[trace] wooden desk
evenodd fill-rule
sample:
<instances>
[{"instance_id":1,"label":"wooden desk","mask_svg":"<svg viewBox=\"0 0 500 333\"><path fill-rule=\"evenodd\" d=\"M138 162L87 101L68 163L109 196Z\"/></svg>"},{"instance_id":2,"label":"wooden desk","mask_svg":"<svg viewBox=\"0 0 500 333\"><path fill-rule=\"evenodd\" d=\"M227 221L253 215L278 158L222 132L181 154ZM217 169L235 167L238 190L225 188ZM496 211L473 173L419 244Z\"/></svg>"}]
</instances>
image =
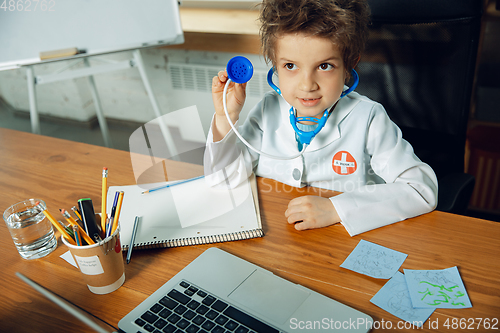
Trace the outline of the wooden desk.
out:
<instances>
[{"instance_id":1,"label":"wooden desk","mask_svg":"<svg viewBox=\"0 0 500 333\"><path fill-rule=\"evenodd\" d=\"M349 271L338 267L362 238L408 254L402 268L417 269L440 269L458 266L473 305L469 310L437 309L420 331L430 331L427 324L439 320L439 330L445 330L444 322L454 320L480 318L492 320L500 317L500 224L488 221L436 212L385 227L351 238L341 225L299 233L286 223L283 214L290 199L305 194L316 194L316 189L295 189L269 179L259 178L258 183L262 218L266 236L262 238L209 245L167 249L134 251L131 264L126 265L126 281L122 287L109 295L93 295L82 281L79 271L58 257L68 250L61 243L53 253L42 259L27 261L19 257L4 223L0 223L0 332L82 332L89 331L64 312L28 287L13 274L18 271L40 283L115 327L121 318L210 246L216 246L272 271L282 277L305 286L369 314L377 321L397 327L398 319L368 301L387 282ZM44 199L50 211L57 217L59 208L69 209L81 197L92 197L99 211L102 166L107 166L109 170L108 186L134 184L134 177L129 156L126 152L4 129L0 129L0 207L2 211L10 205L23 199L35 197Z\"/></svg>"}]
</instances>

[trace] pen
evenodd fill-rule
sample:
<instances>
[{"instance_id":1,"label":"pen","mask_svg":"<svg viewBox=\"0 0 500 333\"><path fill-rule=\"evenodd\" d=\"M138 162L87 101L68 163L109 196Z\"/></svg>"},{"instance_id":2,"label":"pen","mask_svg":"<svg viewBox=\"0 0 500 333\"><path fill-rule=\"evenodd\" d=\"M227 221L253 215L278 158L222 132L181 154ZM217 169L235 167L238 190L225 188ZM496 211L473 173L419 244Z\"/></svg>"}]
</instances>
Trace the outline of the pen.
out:
<instances>
[{"instance_id":1,"label":"pen","mask_svg":"<svg viewBox=\"0 0 500 333\"><path fill-rule=\"evenodd\" d=\"M114 219L111 225L111 230L108 236L112 235L116 230L118 226L118 223L122 205L124 195L124 191L120 191L118 199L117 207L115 213Z\"/></svg>"},{"instance_id":2,"label":"pen","mask_svg":"<svg viewBox=\"0 0 500 333\"><path fill-rule=\"evenodd\" d=\"M110 225L113 223L115 212L116 214L116 209L120 192L118 191L116 191L111 211L111 213L108 218L108 223L107 223L105 235L107 235L109 231L111 231L112 226Z\"/></svg>"},{"instance_id":3,"label":"pen","mask_svg":"<svg viewBox=\"0 0 500 333\"><path fill-rule=\"evenodd\" d=\"M204 177L204 175L203 175L201 176L200 176L184 180L180 181L175 183L169 184L155 188L141 192L143 193L141 194L145 194L159 190L172 187L178 185L193 181Z\"/></svg>"},{"instance_id":4,"label":"pen","mask_svg":"<svg viewBox=\"0 0 500 333\"><path fill-rule=\"evenodd\" d=\"M131 260L132 251L135 240L135 237L137 232L139 221L140 220L139 216L136 216L135 219L132 234L130 243L128 249L126 261L128 265Z\"/></svg>"},{"instance_id":5,"label":"pen","mask_svg":"<svg viewBox=\"0 0 500 333\"><path fill-rule=\"evenodd\" d=\"M108 168L104 166L102 174L102 183L101 204L101 227L103 231L106 229L106 220L107 218L106 213L106 209L107 201L106 203L107 197L107 184Z\"/></svg>"},{"instance_id":6,"label":"pen","mask_svg":"<svg viewBox=\"0 0 500 333\"><path fill-rule=\"evenodd\" d=\"M66 210L62 209L61 208L61 213L72 226L77 226L79 233L84 239L87 243L89 245L95 244L94 243L94 242L81 227L70 215Z\"/></svg>"},{"instance_id":7,"label":"pen","mask_svg":"<svg viewBox=\"0 0 500 333\"><path fill-rule=\"evenodd\" d=\"M67 232L62 228L53 216L46 210L46 209L42 211L43 213L52 224L62 235L68 242L69 243L73 245L76 245L75 241L71 238ZM39 202L36 202L35 205L39 206Z\"/></svg>"}]
</instances>

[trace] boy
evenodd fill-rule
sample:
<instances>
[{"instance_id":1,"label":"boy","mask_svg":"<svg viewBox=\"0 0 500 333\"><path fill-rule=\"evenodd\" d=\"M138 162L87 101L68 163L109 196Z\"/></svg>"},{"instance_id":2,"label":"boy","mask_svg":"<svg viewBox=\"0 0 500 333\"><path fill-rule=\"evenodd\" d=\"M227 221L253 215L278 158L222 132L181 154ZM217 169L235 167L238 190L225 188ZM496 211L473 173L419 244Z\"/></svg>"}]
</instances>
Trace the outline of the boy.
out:
<instances>
[{"instance_id":1,"label":"boy","mask_svg":"<svg viewBox=\"0 0 500 333\"><path fill-rule=\"evenodd\" d=\"M268 154L283 156L295 156L302 146L288 120L288 113L291 106L298 117L306 116L320 118L325 110L329 110L329 116L324 128L317 134L302 156L291 160L279 160L256 154L238 142L227 120L222 105L222 93L228 74L223 70L213 79L212 94L216 111L208 138L204 164L207 181L214 186L221 184L239 185L253 171L259 176L271 178L296 187L309 185L344 192L331 198L304 196L291 200L285 214L288 223L293 224L297 230L323 227L341 222L351 236L411 217L432 211L437 205L437 181L433 170L415 156L409 143L402 139L401 131L388 117L382 106L354 92L340 98L342 91L361 55L368 33L369 10L366 1L360 0L264 0L261 11L261 40L266 61L271 62L278 76L281 96L274 92L266 94L260 103L251 110L246 121L240 128L240 132L249 143ZM231 82L227 94L227 107L230 118L236 126L245 98L245 84L235 84ZM304 131L315 130L315 123L306 121L297 126Z\"/></svg>"}]
</instances>

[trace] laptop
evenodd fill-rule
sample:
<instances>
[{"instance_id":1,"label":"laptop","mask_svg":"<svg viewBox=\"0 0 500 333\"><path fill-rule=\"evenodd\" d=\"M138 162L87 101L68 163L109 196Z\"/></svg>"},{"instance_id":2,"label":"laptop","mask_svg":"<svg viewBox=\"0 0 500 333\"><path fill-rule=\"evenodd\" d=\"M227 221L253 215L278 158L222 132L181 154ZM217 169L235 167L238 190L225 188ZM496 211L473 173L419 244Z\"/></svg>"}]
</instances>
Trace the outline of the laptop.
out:
<instances>
[{"instance_id":1,"label":"laptop","mask_svg":"<svg viewBox=\"0 0 500 333\"><path fill-rule=\"evenodd\" d=\"M118 326L121 332L135 333L162 332L168 333L191 332L197 333L214 332L252 333L257 332L269 333L332 330L355 332L368 332L372 326L373 320L370 316L309 289L276 276L271 272L213 246L203 253L119 321Z\"/></svg>"}]
</instances>

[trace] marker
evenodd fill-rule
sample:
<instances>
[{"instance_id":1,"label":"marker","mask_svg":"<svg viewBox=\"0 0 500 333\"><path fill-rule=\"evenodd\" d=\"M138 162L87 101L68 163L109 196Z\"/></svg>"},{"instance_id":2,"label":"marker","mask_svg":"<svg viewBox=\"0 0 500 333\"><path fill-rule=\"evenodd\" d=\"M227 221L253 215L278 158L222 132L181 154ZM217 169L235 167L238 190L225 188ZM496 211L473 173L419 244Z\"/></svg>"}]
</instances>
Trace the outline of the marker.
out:
<instances>
[{"instance_id":1,"label":"marker","mask_svg":"<svg viewBox=\"0 0 500 333\"><path fill-rule=\"evenodd\" d=\"M104 166L102 174L102 183L101 204L101 228L103 231L106 230L106 221L107 217L106 213L107 197L107 184L108 168Z\"/></svg>"},{"instance_id":2,"label":"marker","mask_svg":"<svg viewBox=\"0 0 500 333\"><path fill-rule=\"evenodd\" d=\"M126 261L128 265L131 260L132 251L135 240L135 238L137 231L140 219L139 216L136 216L135 219L132 234L130 243L128 249Z\"/></svg>"},{"instance_id":3,"label":"marker","mask_svg":"<svg viewBox=\"0 0 500 333\"><path fill-rule=\"evenodd\" d=\"M155 188L145 191L142 192L142 194L145 194L163 189L169 188L174 186L182 184L196 180L204 177L204 175L196 177L189 179L180 181L175 183L169 184L159 187Z\"/></svg>"},{"instance_id":4,"label":"marker","mask_svg":"<svg viewBox=\"0 0 500 333\"><path fill-rule=\"evenodd\" d=\"M98 227L92 202L91 198L78 199L78 204L80 209L86 233L92 238L95 238L96 233L98 236L100 233L99 227Z\"/></svg>"}]
</instances>

